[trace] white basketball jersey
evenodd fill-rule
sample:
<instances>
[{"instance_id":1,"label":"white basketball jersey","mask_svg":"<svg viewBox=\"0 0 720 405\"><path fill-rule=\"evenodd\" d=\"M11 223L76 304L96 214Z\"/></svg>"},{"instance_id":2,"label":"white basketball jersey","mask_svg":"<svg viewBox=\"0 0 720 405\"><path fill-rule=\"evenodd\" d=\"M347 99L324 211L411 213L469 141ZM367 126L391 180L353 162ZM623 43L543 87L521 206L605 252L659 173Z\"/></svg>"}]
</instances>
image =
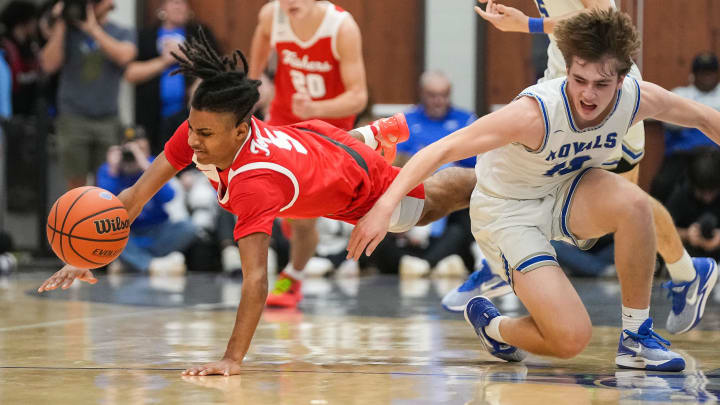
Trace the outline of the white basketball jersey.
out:
<instances>
[{"instance_id":1,"label":"white basketball jersey","mask_svg":"<svg viewBox=\"0 0 720 405\"><path fill-rule=\"evenodd\" d=\"M623 138L635 117L640 103L640 89L636 79L627 75L619 91L611 111L600 125L582 130L575 124L566 92L566 78L560 78L539 83L524 90L517 97L531 97L536 100L542 112L545 128L545 134L542 144L538 150L532 151L520 144L511 144L486 152L478 157L476 168L476 175L478 179L478 190L492 196L516 199L535 199L547 196L558 184L579 173L581 169L617 165L618 161L609 161L611 156L619 156Z\"/></svg>"},{"instance_id":2,"label":"white basketball jersey","mask_svg":"<svg viewBox=\"0 0 720 405\"><path fill-rule=\"evenodd\" d=\"M586 9L581 0L535 0L536 5L542 17L556 17ZM548 62L544 76L544 80L554 79L566 75L566 66L564 58L557 45L555 36L549 33L550 43L547 50ZM611 0L611 6L615 9L615 1Z\"/></svg>"}]
</instances>

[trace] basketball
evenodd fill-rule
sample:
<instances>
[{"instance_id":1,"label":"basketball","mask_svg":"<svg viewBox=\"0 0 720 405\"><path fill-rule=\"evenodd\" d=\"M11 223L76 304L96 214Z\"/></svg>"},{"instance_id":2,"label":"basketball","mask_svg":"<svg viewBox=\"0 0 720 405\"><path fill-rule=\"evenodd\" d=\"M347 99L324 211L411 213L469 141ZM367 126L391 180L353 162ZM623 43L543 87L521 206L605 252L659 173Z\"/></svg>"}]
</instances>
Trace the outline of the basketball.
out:
<instances>
[{"instance_id":1,"label":"basketball","mask_svg":"<svg viewBox=\"0 0 720 405\"><path fill-rule=\"evenodd\" d=\"M110 192L101 188L88 186L73 189L64 194L55 202L50 211L46 228L48 241L56 255L64 262L70 265L81 268L95 268L103 266L113 261L123 250L127 242L130 229L130 223L128 214L122 202Z\"/></svg>"}]
</instances>

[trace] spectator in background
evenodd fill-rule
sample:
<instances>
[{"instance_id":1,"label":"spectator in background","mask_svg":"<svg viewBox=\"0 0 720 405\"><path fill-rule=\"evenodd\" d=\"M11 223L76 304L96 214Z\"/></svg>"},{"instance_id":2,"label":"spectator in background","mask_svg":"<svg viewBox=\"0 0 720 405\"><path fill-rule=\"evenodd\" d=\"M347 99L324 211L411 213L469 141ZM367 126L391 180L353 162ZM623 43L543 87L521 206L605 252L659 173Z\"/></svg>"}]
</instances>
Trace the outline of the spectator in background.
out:
<instances>
[{"instance_id":1,"label":"spectator in background","mask_svg":"<svg viewBox=\"0 0 720 405\"><path fill-rule=\"evenodd\" d=\"M420 80L420 103L404 114L410 131L410 136L408 140L397 145L397 156L395 162L395 166L403 166L411 156L418 152L422 148L451 133L472 123L477 117L474 113L456 107L451 104L452 85L448 77L440 71L427 71L422 74ZM475 156L456 163L464 167L475 167Z\"/></svg>"},{"instance_id":2,"label":"spectator in background","mask_svg":"<svg viewBox=\"0 0 720 405\"><path fill-rule=\"evenodd\" d=\"M201 26L214 49L218 48L211 30L207 27L192 21L192 12L188 0L163 0L157 13L158 24L139 33L138 40L138 59L129 64L125 74L126 80L135 85L136 123L145 128L150 140L152 153L156 154L162 151L165 142L174 132L177 126L170 118L186 109L188 89L192 83L182 75L169 75L177 66L171 54L184 40L194 38Z\"/></svg>"},{"instance_id":3,"label":"spectator in background","mask_svg":"<svg viewBox=\"0 0 720 405\"><path fill-rule=\"evenodd\" d=\"M473 269L475 261L470 248L474 242L470 228L469 210L465 209L456 212L430 225L429 239L423 248L412 238L404 241L392 236L388 240L410 247L399 260L399 271L401 275L414 276L422 276L432 272L436 276L465 276L467 268ZM394 165L403 166L411 156L426 146L475 121L477 117L474 113L453 106L451 102L452 85L448 77L441 71L427 71L422 74L419 82L420 92L420 103L405 114L410 133L409 139L397 146L398 153ZM475 156L454 163L463 167L474 167L476 158Z\"/></svg>"},{"instance_id":4,"label":"spectator in background","mask_svg":"<svg viewBox=\"0 0 720 405\"><path fill-rule=\"evenodd\" d=\"M118 94L124 68L137 54L133 32L108 21L108 15L114 8L114 0L93 0L88 2L85 20L66 21L62 14L63 6L62 1L51 11L54 21L48 41L40 52L40 62L43 72L50 74L60 71L58 98L59 115L56 124L59 153L59 162L69 187L73 188L86 184L88 174L92 174L102 162L103 154L111 146L117 144L119 139Z\"/></svg>"},{"instance_id":5,"label":"spectator in background","mask_svg":"<svg viewBox=\"0 0 720 405\"><path fill-rule=\"evenodd\" d=\"M684 128L666 124L666 145L663 165L653 181L652 194L661 201L666 201L675 187L682 182L691 158L695 156L694 149L705 146L717 147L707 136L697 136L702 134L697 128ZM720 111L720 70L717 56L711 52L704 52L697 55L692 62L692 73L690 77L690 85L673 89L674 93L709 106Z\"/></svg>"},{"instance_id":6,"label":"spectator in background","mask_svg":"<svg viewBox=\"0 0 720 405\"><path fill-rule=\"evenodd\" d=\"M6 30L1 45L5 52L8 63L11 69L13 82L12 95L12 102L14 115L30 116L35 114L35 102L37 95L37 86L40 76L40 68L38 59L37 26L37 9L33 3L26 1L11 1L0 14L0 21Z\"/></svg>"},{"instance_id":7,"label":"spectator in background","mask_svg":"<svg viewBox=\"0 0 720 405\"><path fill-rule=\"evenodd\" d=\"M164 205L173 199L175 192L169 184L165 184L144 207L132 225L129 240L119 259L121 263L137 271L159 275L169 275L182 274L186 271L184 255L180 252L192 243L196 234L196 227L189 219L171 223ZM100 167L97 174L97 186L105 189L116 195L136 182L152 162L147 138L131 136L128 142L110 147L107 153L107 162Z\"/></svg>"},{"instance_id":8,"label":"spectator in background","mask_svg":"<svg viewBox=\"0 0 720 405\"><path fill-rule=\"evenodd\" d=\"M712 147L703 147L697 150L690 161L687 172L687 181L675 188L668 201L667 207L675 221L680 235L689 253L693 256L705 256L712 257L716 260L720 259L720 224L718 220L720 216L720 149Z\"/></svg>"}]
</instances>

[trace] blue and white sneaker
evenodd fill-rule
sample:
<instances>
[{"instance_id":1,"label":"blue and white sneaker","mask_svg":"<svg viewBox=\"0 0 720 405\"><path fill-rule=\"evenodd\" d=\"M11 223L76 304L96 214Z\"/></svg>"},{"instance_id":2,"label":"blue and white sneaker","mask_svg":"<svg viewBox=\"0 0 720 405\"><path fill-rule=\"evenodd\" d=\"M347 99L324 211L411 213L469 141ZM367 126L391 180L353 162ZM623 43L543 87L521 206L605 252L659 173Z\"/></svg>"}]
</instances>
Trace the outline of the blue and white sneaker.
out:
<instances>
[{"instance_id":1,"label":"blue and white sneaker","mask_svg":"<svg viewBox=\"0 0 720 405\"><path fill-rule=\"evenodd\" d=\"M467 304L464 311L464 315L467 322L472 326L486 350L496 357L506 361L515 362L521 361L527 356L526 352L513 346L503 343L498 342L487 335L484 328L490 323L490 320L500 315L500 313L490 300L482 296L478 296L471 299Z\"/></svg>"},{"instance_id":2,"label":"blue and white sneaker","mask_svg":"<svg viewBox=\"0 0 720 405\"><path fill-rule=\"evenodd\" d=\"M649 318L643 322L636 334L626 329L621 332L616 359L616 365L623 368L643 369L657 371L682 371L685 367L685 361L682 356L669 350L665 346L670 346L670 342L664 339L652 330L652 319Z\"/></svg>"},{"instance_id":3,"label":"blue and white sneaker","mask_svg":"<svg viewBox=\"0 0 720 405\"><path fill-rule=\"evenodd\" d=\"M499 276L492 272L486 260L483 259L481 268L473 272L465 282L445 295L442 300L442 306L447 310L453 312L463 312L467 303L471 298L480 295L490 298L501 296L512 292L512 287Z\"/></svg>"},{"instance_id":4,"label":"blue and white sneaker","mask_svg":"<svg viewBox=\"0 0 720 405\"><path fill-rule=\"evenodd\" d=\"M663 283L662 287L668 289L668 298L672 298L672 308L668 317L666 325L666 329L673 334L678 334L687 332L698 324L702 317L704 312L706 303L711 291L715 285L718 277L717 263L712 258L693 258L693 264L696 271L696 277L691 281L676 283L670 281Z\"/></svg>"}]
</instances>

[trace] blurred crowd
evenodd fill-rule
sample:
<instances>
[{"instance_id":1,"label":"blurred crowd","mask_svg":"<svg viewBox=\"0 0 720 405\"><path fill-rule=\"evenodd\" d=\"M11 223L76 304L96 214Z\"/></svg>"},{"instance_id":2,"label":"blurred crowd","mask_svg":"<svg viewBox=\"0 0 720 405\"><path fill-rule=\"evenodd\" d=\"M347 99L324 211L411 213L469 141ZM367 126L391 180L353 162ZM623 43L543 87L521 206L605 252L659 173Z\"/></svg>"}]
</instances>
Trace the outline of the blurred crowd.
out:
<instances>
[{"instance_id":1,"label":"blurred crowd","mask_svg":"<svg viewBox=\"0 0 720 405\"><path fill-rule=\"evenodd\" d=\"M187 0L165 0L160 3L155 24L137 33L107 19L114 6L114 0L48 1L38 7L33 1L11 1L0 13L0 117L7 150L6 164L14 173L35 170L34 143L42 130L36 122L48 120L49 160L56 161L67 189L92 183L117 194L138 179L189 112L188 102L195 85L192 79L172 73L179 44L197 34L201 26L213 46L218 47L211 28L197 22ZM188 168L153 198L132 226L128 248L108 270L180 275L187 270L214 271L221 269L229 275L239 274L242 264L232 236L234 219L217 205L215 192L202 174ZM369 269L411 277L436 276L464 276L482 261L471 236L469 212L465 209L426 227L418 227L404 234L389 234L373 256L358 263L345 261L345 246L353 226L322 218L317 224L320 243L306 270L308 275L326 276L332 273L353 277ZM720 151L708 138L698 142L697 130L666 126L664 162L652 185L652 194L669 208L691 255L720 257ZM405 112L411 133L409 141L399 145L395 165L401 166L423 147L476 120L475 113L453 106L451 80L441 71L427 71L420 78L417 104ZM705 51L693 59L688 85L672 91L720 110L720 79L717 55ZM556 246L559 259L569 271L586 276L613 274L612 238L607 238L588 253L560 244ZM9 209L22 211L33 204L33 188L17 176L6 176ZM278 221L274 230L269 269L282 269L289 261L288 225ZM118 115L118 92L123 79L135 86L135 126L123 128ZM12 239L0 228L0 274L15 267ZM272 65L263 79L263 93L255 114L262 119L272 97ZM368 113L358 116L358 127L375 118ZM473 157L453 164L471 168L475 163Z\"/></svg>"}]
</instances>

